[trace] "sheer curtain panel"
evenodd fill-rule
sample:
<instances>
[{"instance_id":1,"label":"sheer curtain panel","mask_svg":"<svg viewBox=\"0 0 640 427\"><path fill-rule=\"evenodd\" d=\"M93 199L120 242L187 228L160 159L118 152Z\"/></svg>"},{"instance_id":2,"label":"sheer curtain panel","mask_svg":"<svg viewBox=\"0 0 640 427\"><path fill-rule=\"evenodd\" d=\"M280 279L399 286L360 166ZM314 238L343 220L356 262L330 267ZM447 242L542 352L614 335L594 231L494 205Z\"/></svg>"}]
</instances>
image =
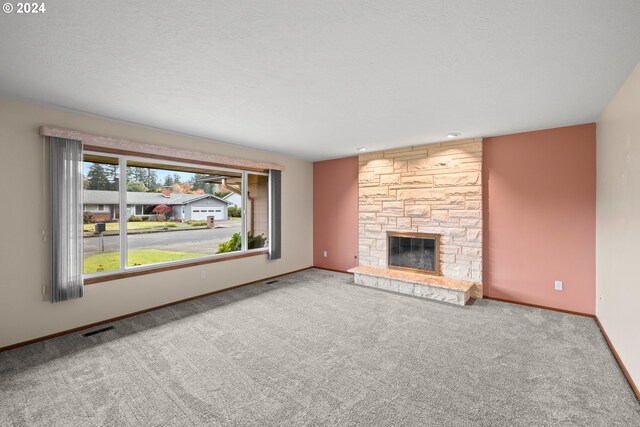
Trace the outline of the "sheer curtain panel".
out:
<instances>
[{"instance_id":1,"label":"sheer curtain panel","mask_svg":"<svg viewBox=\"0 0 640 427\"><path fill-rule=\"evenodd\" d=\"M82 141L50 137L51 209L52 258L51 303L83 297L83 240L82 185L83 181L82 160Z\"/></svg>"}]
</instances>

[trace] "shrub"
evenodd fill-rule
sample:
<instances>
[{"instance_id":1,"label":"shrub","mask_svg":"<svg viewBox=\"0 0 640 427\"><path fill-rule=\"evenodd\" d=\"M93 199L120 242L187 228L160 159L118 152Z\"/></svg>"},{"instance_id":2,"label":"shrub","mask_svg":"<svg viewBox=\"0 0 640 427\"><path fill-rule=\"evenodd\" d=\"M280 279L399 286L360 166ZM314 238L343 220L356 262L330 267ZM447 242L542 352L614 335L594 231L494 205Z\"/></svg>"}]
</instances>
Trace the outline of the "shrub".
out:
<instances>
[{"instance_id":1,"label":"shrub","mask_svg":"<svg viewBox=\"0 0 640 427\"><path fill-rule=\"evenodd\" d=\"M217 253L224 253L236 251L241 249L241 238L240 233L235 233L229 241L219 244L218 247Z\"/></svg>"},{"instance_id":2,"label":"shrub","mask_svg":"<svg viewBox=\"0 0 640 427\"><path fill-rule=\"evenodd\" d=\"M241 237L240 233L235 233L229 241L219 244L218 247L217 253L224 253L237 251L241 250ZM263 234L258 236L254 236L250 230L248 233L248 249L262 248L266 243L266 239Z\"/></svg>"},{"instance_id":3,"label":"shrub","mask_svg":"<svg viewBox=\"0 0 640 427\"><path fill-rule=\"evenodd\" d=\"M143 221L147 221L149 220L149 216L147 215L145 215L141 217L142 222Z\"/></svg>"},{"instance_id":4,"label":"shrub","mask_svg":"<svg viewBox=\"0 0 640 427\"><path fill-rule=\"evenodd\" d=\"M231 217L241 217L241 208L233 206L230 206L228 209L228 215Z\"/></svg>"},{"instance_id":5,"label":"shrub","mask_svg":"<svg viewBox=\"0 0 640 427\"><path fill-rule=\"evenodd\" d=\"M88 224L92 223L91 216L92 218L92 216L91 212L85 211L83 213L83 222L84 224Z\"/></svg>"},{"instance_id":6,"label":"shrub","mask_svg":"<svg viewBox=\"0 0 640 427\"><path fill-rule=\"evenodd\" d=\"M130 222L141 222L142 220L141 218L134 215L133 215L127 220Z\"/></svg>"}]
</instances>

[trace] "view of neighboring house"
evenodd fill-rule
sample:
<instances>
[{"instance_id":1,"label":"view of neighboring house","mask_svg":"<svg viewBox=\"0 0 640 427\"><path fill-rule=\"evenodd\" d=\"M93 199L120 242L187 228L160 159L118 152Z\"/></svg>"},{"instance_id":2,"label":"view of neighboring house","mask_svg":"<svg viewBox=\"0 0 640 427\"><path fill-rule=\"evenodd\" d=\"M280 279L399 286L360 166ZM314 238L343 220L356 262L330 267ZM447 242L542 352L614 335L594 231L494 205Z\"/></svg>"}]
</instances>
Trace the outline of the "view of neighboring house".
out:
<instances>
[{"instance_id":1,"label":"view of neighboring house","mask_svg":"<svg viewBox=\"0 0 640 427\"><path fill-rule=\"evenodd\" d=\"M242 207L242 197L239 193L232 192L221 198L226 201L230 204L230 205L238 208Z\"/></svg>"},{"instance_id":2,"label":"view of neighboring house","mask_svg":"<svg viewBox=\"0 0 640 427\"><path fill-rule=\"evenodd\" d=\"M173 194L165 191L164 193L127 192L127 216L154 215L153 209L159 205L165 205L173 208L172 216L177 220L187 221L192 220L206 220L208 216L213 216L218 220L228 220L228 206L232 203L216 196L208 194ZM84 190L84 211L89 213L93 221L101 221L116 220L118 211L118 191Z\"/></svg>"}]
</instances>

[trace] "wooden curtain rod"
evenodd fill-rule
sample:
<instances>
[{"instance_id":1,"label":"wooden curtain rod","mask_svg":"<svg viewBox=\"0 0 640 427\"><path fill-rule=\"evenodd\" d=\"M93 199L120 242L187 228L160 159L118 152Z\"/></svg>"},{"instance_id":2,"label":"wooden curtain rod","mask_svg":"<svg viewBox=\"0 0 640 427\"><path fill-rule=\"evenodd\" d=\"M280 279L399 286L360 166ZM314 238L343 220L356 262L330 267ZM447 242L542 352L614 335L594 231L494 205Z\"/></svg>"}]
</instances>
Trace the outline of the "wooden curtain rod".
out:
<instances>
[{"instance_id":1,"label":"wooden curtain rod","mask_svg":"<svg viewBox=\"0 0 640 427\"><path fill-rule=\"evenodd\" d=\"M150 144L130 141L128 140L94 135L77 131L45 126L40 126L39 131L41 136L55 137L82 141L84 145L97 149L118 153L128 153L142 155L148 155L152 157L186 161L194 161L200 164L208 164L220 166L228 166L251 170L266 170L270 169L285 170L284 166L276 164L236 158L219 155Z\"/></svg>"}]
</instances>

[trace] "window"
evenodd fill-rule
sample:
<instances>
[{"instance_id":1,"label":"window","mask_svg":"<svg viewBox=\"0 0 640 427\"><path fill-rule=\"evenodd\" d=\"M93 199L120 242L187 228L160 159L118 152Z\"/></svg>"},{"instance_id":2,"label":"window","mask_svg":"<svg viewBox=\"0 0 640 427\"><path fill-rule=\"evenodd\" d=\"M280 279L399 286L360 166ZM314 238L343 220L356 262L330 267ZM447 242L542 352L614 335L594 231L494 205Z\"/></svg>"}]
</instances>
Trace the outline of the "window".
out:
<instances>
[{"instance_id":1,"label":"window","mask_svg":"<svg viewBox=\"0 0 640 427\"><path fill-rule=\"evenodd\" d=\"M120 171L118 159L99 155L84 154L83 160L83 274L110 272L121 270L120 247L120 230L118 222L119 212L119 205L118 192ZM105 207L111 208L105 211Z\"/></svg>"},{"instance_id":2,"label":"window","mask_svg":"<svg viewBox=\"0 0 640 427\"><path fill-rule=\"evenodd\" d=\"M263 251L269 248L269 174L228 168L207 167L194 164L151 159L134 156L104 154L87 151L84 155L84 273L86 277L187 263L195 260L223 258L232 253ZM235 193L240 201L238 208L224 197Z\"/></svg>"}]
</instances>

